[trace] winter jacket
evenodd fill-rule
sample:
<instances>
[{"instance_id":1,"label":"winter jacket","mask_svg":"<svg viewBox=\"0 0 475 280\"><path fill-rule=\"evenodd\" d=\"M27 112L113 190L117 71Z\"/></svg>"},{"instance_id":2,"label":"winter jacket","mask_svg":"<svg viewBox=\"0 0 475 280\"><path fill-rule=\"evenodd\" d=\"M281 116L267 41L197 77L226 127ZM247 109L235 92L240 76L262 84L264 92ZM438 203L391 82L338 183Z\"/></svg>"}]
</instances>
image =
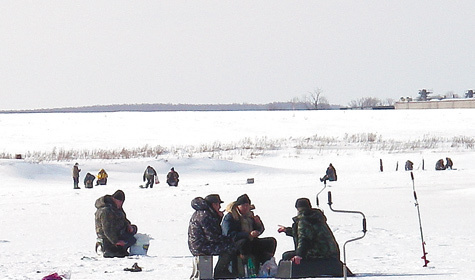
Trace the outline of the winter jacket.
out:
<instances>
[{"instance_id":1,"label":"winter jacket","mask_svg":"<svg viewBox=\"0 0 475 280\"><path fill-rule=\"evenodd\" d=\"M254 213L251 211L244 217L240 214L237 208L237 206L234 201L228 205L226 209L227 213L224 218L222 223L223 235L229 236L233 238L234 242L244 239L250 238L249 233L253 230L257 230L262 234L265 229L263 223L257 223L254 219ZM248 229L246 230L243 229L243 223L248 223ZM244 218L247 221L243 221Z\"/></svg>"},{"instance_id":2,"label":"winter jacket","mask_svg":"<svg viewBox=\"0 0 475 280\"><path fill-rule=\"evenodd\" d=\"M121 209L117 208L110 195L106 195L96 200L95 205L97 209L95 215L95 221L96 233L99 238L108 239L110 243L114 244L117 243L127 230L128 226L131 225L130 221L126 218L126 214L122 208Z\"/></svg>"},{"instance_id":3,"label":"winter jacket","mask_svg":"<svg viewBox=\"0 0 475 280\"><path fill-rule=\"evenodd\" d=\"M167 175L167 183L178 183L179 181L179 174L175 171L170 171Z\"/></svg>"},{"instance_id":4,"label":"winter jacket","mask_svg":"<svg viewBox=\"0 0 475 280\"><path fill-rule=\"evenodd\" d=\"M80 170L76 164L73 168L72 175L73 178L79 178L79 174L81 170L81 168Z\"/></svg>"},{"instance_id":5,"label":"winter jacket","mask_svg":"<svg viewBox=\"0 0 475 280\"><path fill-rule=\"evenodd\" d=\"M87 185L88 185L88 181L89 181L89 185L93 186L92 185L93 181L95 180L95 176L90 173L87 173L84 179L84 184Z\"/></svg>"},{"instance_id":6,"label":"winter jacket","mask_svg":"<svg viewBox=\"0 0 475 280\"><path fill-rule=\"evenodd\" d=\"M234 245L231 238L223 235L220 224L221 218L202 197L198 197L192 200L191 205L195 211L190 219L188 231L188 244L190 252L195 256L200 255L218 255L224 253L229 253L235 250Z\"/></svg>"},{"instance_id":7,"label":"winter jacket","mask_svg":"<svg viewBox=\"0 0 475 280\"><path fill-rule=\"evenodd\" d=\"M304 209L299 212L297 216L293 218L294 223L293 223L292 228L286 228L286 234L293 237L296 250L296 255L300 256L305 259L332 258L339 259L340 253L338 245L331 230L326 222L326 218L320 210L316 209Z\"/></svg>"},{"instance_id":8,"label":"winter jacket","mask_svg":"<svg viewBox=\"0 0 475 280\"><path fill-rule=\"evenodd\" d=\"M327 168L326 173L327 177L328 175L328 180L331 181L337 181L337 176L335 168L334 169L333 165L331 165Z\"/></svg>"},{"instance_id":9,"label":"winter jacket","mask_svg":"<svg viewBox=\"0 0 475 280\"><path fill-rule=\"evenodd\" d=\"M104 169L101 169L98 174L97 177L98 180L106 179L108 178L108 174L106 173Z\"/></svg>"},{"instance_id":10,"label":"winter jacket","mask_svg":"<svg viewBox=\"0 0 475 280\"><path fill-rule=\"evenodd\" d=\"M443 159L441 159L437 161L436 164L435 169L438 170L445 170L446 168L444 164L444 163Z\"/></svg>"},{"instance_id":11,"label":"winter jacket","mask_svg":"<svg viewBox=\"0 0 475 280\"><path fill-rule=\"evenodd\" d=\"M147 167L143 175L143 181L148 180L153 180L154 176L158 175L157 174L154 168L149 166L150 167Z\"/></svg>"}]
</instances>

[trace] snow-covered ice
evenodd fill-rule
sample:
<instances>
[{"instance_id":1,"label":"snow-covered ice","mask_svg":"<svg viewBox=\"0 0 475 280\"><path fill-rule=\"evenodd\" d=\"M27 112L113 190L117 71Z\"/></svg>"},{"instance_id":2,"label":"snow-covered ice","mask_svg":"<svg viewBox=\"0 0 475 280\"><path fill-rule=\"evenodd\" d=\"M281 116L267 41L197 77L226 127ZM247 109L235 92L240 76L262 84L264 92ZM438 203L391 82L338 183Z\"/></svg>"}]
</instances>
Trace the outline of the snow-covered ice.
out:
<instances>
[{"instance_id":1,"label":"snow-covered ice","mask_svg":"<svg viewBox=\"0 0 475 280\"><path fill-rule=\"evenodd\" d=\"M72 279L189 279L192 268L192 258L187 246L187 230L189 218L193 212L189 202L195 197L219 192L226 205L245 192L249 195L266 227L263 236L274 236L278 243L276 259L285 251L293 249L292 239L276 232L278 224L289 225L296 212L293 202L300 197L308 197L315 204L315 195L324 185L319 181L330 161L337 170L339 180L326 189L332 191L334 209L361 210L367 217L368 231L366 237L346 246L348 267L360 277L375 279L472 279L475 274L474 244L475 164L473 147L442 145L432 148L390 152L381 148L371 149L362 145L344 145L298 148L291 145L253 153L249 150L225 151L214 153L167 153L155 158L102 160L76 159L67 162L2 159L0 165L0 279L39 279L53 272L70 273ZM373 133L384 139L399 141L423 141L427 139L451 139L455 137L475 138L475 120L472 109L446 110L223 112L165 112L143 113L133 112L66 114L0 114L0 153L25 154L29 151L50 151L54 148L73 149L115 149L140 147L145 145L171 147L199 146L205 144L238 142L243 139L295 139L315 136L343 138L347 135ZM153 238L147 256L133 256L122 259L105 259L95 254L94 203L99 196L112 193L121 188L126 194L124 208L130 220L139 226L139 232L148 234ZM345 240L362 235L361 216L335 213L328 208L326 190L318 198L342 250ZM70 170L76 161L81 165L80 187L87 171L96 174L103 167L109 174L108 185L74 191ZM410 174L404 170L404 162L409 159L414 162L414 174L429 262L428 268L423 267L421 239ZM158 172L161 183L152 189L139 189L146 165L153 165ZM180 185L175 189L164 184L166 174L172 166L180 173ZM435 161L448 156L454 160L455 171L434 171ZM143 268L143 272L133 273L122 270L136 262ZM246 184L246 178L255 178L255 184ZM380 158L384 165L384 172L379 171Z\"/></svg>"}]
</instances>

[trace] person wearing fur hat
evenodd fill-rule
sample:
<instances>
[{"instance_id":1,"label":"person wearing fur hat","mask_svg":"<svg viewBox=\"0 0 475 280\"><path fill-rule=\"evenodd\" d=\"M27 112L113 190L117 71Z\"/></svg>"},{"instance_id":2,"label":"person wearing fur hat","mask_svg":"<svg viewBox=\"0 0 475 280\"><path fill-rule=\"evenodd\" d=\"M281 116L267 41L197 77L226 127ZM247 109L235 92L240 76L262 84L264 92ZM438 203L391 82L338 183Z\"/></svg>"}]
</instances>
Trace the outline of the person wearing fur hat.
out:
<instances>
[{"instance_id":1,"label":"person wearing fur hat","mask_svg":"<svg viewBox=\"0 0 475 280\"><path fill-rule=\"evenodd\" d=\"M126 196L122 190L118 190L112 195L106 195L101 197L96 200L95 205L97 209L95 215L95 228L98 239L98 243L96 243L96 252L99 246L101 247L104 257L110 258L115 257L124 257L129 255L128 248L135 244L136 240L134 236L137 232L137 226L131 224L131 222L127 219L126 214L122 207Z\"/></svg>"},{"instance_id":2,"label":"person wearing fur hat","mask_svg":"<svg viewBox=\"0 0 475 280\"><path fill-rule=\"evenodd\" d=\"M243 194L237 198L237 200L228 205L226 209L227 213L223 220L222 226L223 230L223 234L232 237L238 248L240 257L244 262L249 257L254 258L257 262L255 265L257 269L261 263L262 264L271 259L274 255L276 248L277 242L274 237L259 238L265 229L262 221L258 215L254 215L253 210L255 208L247 194Z\"/></svg>"},{"instance_id":3,"label":"person wearing fur hat","mask_svg":"<svg viewBox=\"0 0 475 280\"><path fill-rule=\"evenodd\" d=\"M311 204L308 198L298 198L295 205L298 212L297 216L293 218L294 223L293 223L292 227L279 226L278 230L279 234L283 232L287 235L293 237L295 246L295 250L283 253L282 260L291 260L298 265L303 260L326 259L332 259L339 260L340 256L339 247L331 230L326 222L326 218L321 210L312 208Z\"/></svg>"},{"instance_id":4,"label":"person wearing fur hat","mask_svg":"<svg viewBox=\"0 0 475 280\"><path fill-rule=\"evenodd\" d=\"M223 202L218 194L210 194L204 198L200 197L194 198L191 202L191 206L195 211L190 220L188 230L188 244L190 252L195 256L204 255L220 255L214 271L215 278L236 278L236 275L227 269L235 254L236 249L231 238L222 234L222 230L220 225L223 215L220 209Z\"/></svg>"}]
</instances>

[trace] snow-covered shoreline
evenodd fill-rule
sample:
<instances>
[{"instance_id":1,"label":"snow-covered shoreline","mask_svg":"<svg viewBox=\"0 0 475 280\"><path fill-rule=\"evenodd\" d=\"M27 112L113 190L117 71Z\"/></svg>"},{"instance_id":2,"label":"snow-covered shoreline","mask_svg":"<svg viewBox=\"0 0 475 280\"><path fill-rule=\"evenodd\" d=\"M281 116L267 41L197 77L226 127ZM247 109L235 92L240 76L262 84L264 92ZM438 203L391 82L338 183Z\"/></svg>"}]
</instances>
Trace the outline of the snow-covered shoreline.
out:
<instances>
[{"instance_id":1,"label":"snow-covered shoreline","mask_svg":"<svg viewBox=\"0 0 475 280\"><path fill-rule=\"evenodd\" d=\"M189 204L192 198L218 192L227 205L243 193L248 193L266 227L265 236L274 236L278 242L276 259L293 246L291 239L277 233L277 224L289 225L295 210L293 206L296 198L308 196L315 205L315 194L324 186L318 181L330 161L336 168L340 180L327 189L332 191L334 209L360 210L366 214L369 231L364 239L347 245L347 262L352 271L363 277L375 279L454 279L469 278L474 274L475 260L471 257L474 213L471 209L475 201L473 150L447 147L440 150L421 150L401 153L345 148L324 152L320 149L286 149L269 151L253 157L241 157L237 154L219 159L196 155L175 157L168 155L158 158L118 160L77 160L82 170L80 183L87 172L95 173L104 167L110 176L108 185L74 191L71 176L73 162L36 162L21 160L0 160L0 229L0 274L3 279L39 279L51 272L71 271L71 279L188 279L191 272L191 260L186 241L188 221L193 211ZM0 115L1 143L4 152L24 153L26 147L30 150L49 150L55 147L71 148L134 147L146 144L169 146L232 141L246 137L300 137L314 134L341 137L346 133L375 133L391 139L402 140L419 138L428 134L435 137L474 136L472 110L436 110L430 111L290 112L222 112L150 113L70 114ZM104 259L95 255L94 202L101 195L113 193L117 188L126 192L125 209L129 217L139 228L139 232L152 235L148 256L119 259ZM361 234L361 217L334 213L327 207L326 191L318 198L341 248L345 240ZM429 262L429 268L423 268L421 241L410 176L402 167L408 158L414 162L415 185L417 189ZM139 189L146 165L152 165L159 172L160 184L153 189ZM164 185L166 172L173 166L180 174L180 187L172 188ZM457 171L434 171L435 160L451 156ZM122 271L136 262L145 270L137 273ZM426 120L440 114L444 116L437 125ZM149 130L144 123L150 118L155 122ZM98 133L100 124L106 124L105 133ZM255 178L255 184L246 184L246 178ZM380 158L384 165L384 172L379 171ZM422 158L426 167L422 171Z\"/></svg>"}]
</instances>

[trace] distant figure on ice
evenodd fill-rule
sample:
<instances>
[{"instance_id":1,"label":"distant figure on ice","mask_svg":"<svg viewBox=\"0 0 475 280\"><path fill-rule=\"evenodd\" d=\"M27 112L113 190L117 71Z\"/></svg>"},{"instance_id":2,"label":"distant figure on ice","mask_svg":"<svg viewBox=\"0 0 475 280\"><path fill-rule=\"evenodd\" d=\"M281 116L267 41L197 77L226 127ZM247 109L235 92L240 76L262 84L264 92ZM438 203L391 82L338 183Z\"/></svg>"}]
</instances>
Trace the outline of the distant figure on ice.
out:
<instances>
[{"instance_id":1,"label":"distant figure on ice","mask_svg":"<svg viewBox=\"0 0 475 280\"><path fill-rule=\"evenodd\" d=\"M120 257L124 257L129 255L128 248L135 244L136 240L134 236L137 232L137 226L131 224L131 222L127 219L126 214L122 207L126 196L122 190L118 190L112 195L105 195L96 200L95 205L97 209L95 215L95 225L98 241L96 244L96 252L99 246L103 252L103 256L107 258Z\"/></svg>"},{"instance_id":2,"label":"distant figure on ice","mask_svg":"<svg viewBox=\"0 0 475 280\"><path fill-rule=\"evenodd\" d=\"M170 186L178 186L179 179L179 175L174 169L174 167L172 167L170 171L167 175L167 184Z\"/></svg>"},{"instance_id":3,"label":"distant figure on ice","mask_svg":"<svg viewBox=\"0 0 475 280\"><path fill-rule=\"evenodd\" d=\"M97 177L96 186L99 185L106 185L107 183L107 181L108 175L104 169L101 169L98 174Z\"/></svg>"},{"instance_id":4,"label":"distant figure on ice","mask_svg":"<svg viewBox=\"0 0 475 280\"><path fill-rule=\"evenodd\" d=\"M436 163L435 168L435 170L445 170L446 168L444 164L444 163L443 159L439 159Z\"/></svg>"},{"instance_id":5,"label":"distant figure on ice","mask_svg":"<svg viewBox=\"0 0 475 280\"><path fill-rule=\"evenodd\" d=\"M93 188L93 183L95 179L95 176L90 173L87 173L84 179L84 182L85 188Z\"/></svg>"},{"instance_id":6,"label":"distant figure on ice","mask_svg":"<svg viewBox=\"0 0 475 280\"><path fill-rule=\"evenodd\" d=\"M148 165L143 175L143 180L144 182L147 181L145 188L148 188L150 185L150 188L153 188L155 178L157 175L157 174L154 168Z\"/></svg>"},{"instance_id":7,"label":"distant figure on ice","mask_svg":"<svg viewBox=\"0 0 475 280\"><path fill-rule=\"evenodd\" d=\"M326 171L326 175L322 178L320 178L320 181L326 183L326 180L333 181L337 181L337 177L336 170L332 164L331 162L329 165L329 166Z\"/></svg>"},{"instance_id":8,"label":"distant figure on ice","mask_svg":"<svg viewBox=\"0 0 475 280\"><path fill-rule=\"evenodd\" d=\"M79 174L81 170L80 168L79 170L79 165L80 164L76 163L75 164L73 167L72 174L74 185L74 189L80 189L79 184Z\"/></svg>"},{"instance_id":9,"label":"distant figure on ice","mask_svg":"<svg viewBox=\"0 0 475 280\"><path fill-rule=\"evenodd\" d=\"M312 208L309 199L305 198L300 198L296 200L295 206L298 212L297 216L293 218L294 223L289 227L279 226L278 231L294 238L295 250L283 253L282 260L290 260L296 265L291 267L294 270L300 270L292 273L310 276L316 276L322 274L339 274L334 276L342 276L342 264L340 260L340 250L333 234L326 221L327 219L321 210Z\"/></svg>"},{"instance_id":10,"label":"distant figure on ice","mask_svg":"<svg viewBox=\"0 0 475 280\"><path fill-rule=\"evenodd\" d=\"M446 169L448 169L452 170L453 165L453 161L450 159L452 158L446 157Z\"/></svg>"},{"instance_id":11,"label":"distant figure on ice","mask_svg":"<svg viewBox=\"0 0 475 280\"><path fill-rule=\"evenodd\" d=\"M210 194L204 198L200 197L194 198L191 202L191 206L195 211L190 220L188 230L188 243L189 249L193 256L208 255L219 255L219 259L214 270L214 275L215 279L220 278L236 278L236 275L229 271L228 267L235 255L236 250L233 242L231 238L222 234L221 223L223 214L220 210L222 201L219 195L215 194Z\"/></svg>"},{"instance_id":12,"label":"distant figure on ice","mask_svg":"<svg viewBox=\"0 0 475 280\"><path fill-rule=\"evenodd\" d=\"M407 160L405 164L405 169L406 171L410 171L413 170L413 162L409 160Z\"/></svg>"}]
</instances>

